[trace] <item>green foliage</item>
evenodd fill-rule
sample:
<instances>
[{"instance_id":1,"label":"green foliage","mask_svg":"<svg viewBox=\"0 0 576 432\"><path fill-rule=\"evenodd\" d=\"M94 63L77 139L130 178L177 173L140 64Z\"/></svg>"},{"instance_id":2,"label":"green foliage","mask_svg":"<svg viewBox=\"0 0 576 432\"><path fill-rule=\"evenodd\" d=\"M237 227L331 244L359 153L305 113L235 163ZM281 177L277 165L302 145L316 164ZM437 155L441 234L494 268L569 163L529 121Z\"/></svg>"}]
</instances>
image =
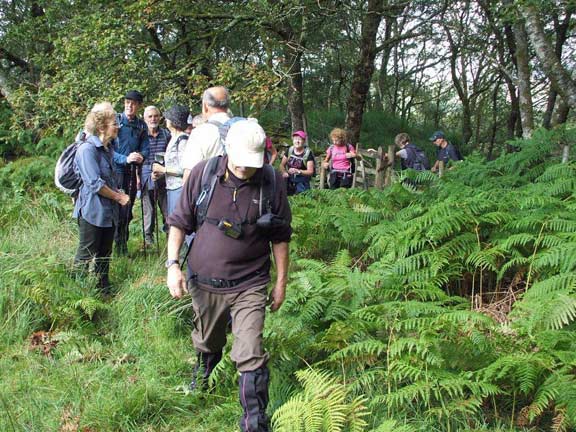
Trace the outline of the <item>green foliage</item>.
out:
<instances>
[{"instance_id":1,"label":"green foliage","mask_svg":"<svg viewBox=\"0 0 576 432\"><path fill-rule=\"evenodd\" d=\"M573 381L573 331L576 318L574 263L574 164L562 165L551 157L553 134L539 131L531 141L521 142L522 150L489 163L473 157L449 170L441 180L426 176L419 178L426 189L404 188L398 184L384 191L351 191L345 194L316 191L293 199L296 209L294 247L298 254L308 254L306 278L296 273L281 320L288 329L277 335L296 352L308 352L304 363L319 366L347 379L353 394L366 396L375 422L416 418L442 430L481 428L487 419L495 424L519 417L519 423L548 422L567 428L575 425L573 392L566 389ZM508 316L494 313L486 302L507 298L510 305L525 291ZM340 296L330 273L361 298L359 303ZM343 246L350 250L348 278L340 269ZM291 329L303 333L312 328L313 334L298 341L289 335ZM316 259L328 257L334 261L329 267ZM345 312L341 318L328 312L337 309ZM359 282L350 285L350 276L356 275Z\"/></svg>"},{"instance_id":2,"label":"green foliage","mask_svg":"<svg viewBox=\"0 0 576 432\"><path fill-rule=\"evenodd\" d=\"M299 431L312 432L339 432L344 431L357 432L365 430L367 424L364 418L369 414L364 404L367 402L363 398L357 397L351 400L348 394L347 386L339 382L328 374L313 370L304 370L296 373L299 380L303 385L303 391L293 397L280 408L276 412L272 419L273 429L279 432L286 431L295 432Z\"/></svg>"},{"instance_id":3,"label":"green foliage","mask_svg":"<svg viewBox=\"0 0 576 432\"><path fill-rule=\"evenodd\" d=\"M576 426L575 245L576 228L574 190L553 186L576 179L574 164L561 164L550 155L550 136L540 132L519 152L488 163L473 157L449 170L443 178L423 175L418 189L398 183L385 190L313 191L292 198L294 232L290 278L286 300L279 312L268 315L264 335L272 372L270 412L276 430L331 431L501 430L571 430ZM190 302L173 302L166 291L161 256L113 258L112 277L120 290L111 302L101 299L91 279L77 279L69 266L76 246L76 228L69 216L72 204L59 193L30 193L29 176L45 187L52 177L37 176L34 159L14 162L1 168L4 204L0 209L0 348L1 352L0 404L8 408L8 416L0 417L0 429L57 430L76 417L78 426L102 430L234 430L239 412L235 369L227 354L210 379L215 392L199 397L182 392L196 359L188 337L190 329ZM50 356L28 349L30 335L37 330L51 331ZM134 250L139 240L135 231L130 246Z\"/></svg>"}]
</instances>

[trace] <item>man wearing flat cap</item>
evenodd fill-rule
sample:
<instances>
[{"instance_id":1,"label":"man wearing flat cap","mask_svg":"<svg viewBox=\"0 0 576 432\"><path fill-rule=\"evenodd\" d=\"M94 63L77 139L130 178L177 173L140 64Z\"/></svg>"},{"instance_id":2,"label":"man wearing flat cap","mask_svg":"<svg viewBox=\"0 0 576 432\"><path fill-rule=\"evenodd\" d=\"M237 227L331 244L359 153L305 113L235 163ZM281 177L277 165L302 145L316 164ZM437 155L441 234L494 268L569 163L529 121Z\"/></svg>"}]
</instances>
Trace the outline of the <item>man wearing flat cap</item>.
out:
<instances>
[{"instance_id":1,"label":"man wearing flat cap","mask_svg":"<svg viewBox=\"0 0 576 432\"><path fill-rule=\"evenodd\" d=\"M118 185L130 196L130 204L122 207L115 233L115 241L116 253L120 255L128 254L127 245L129 233L129 224L132 219L132 209L138 187L139 179L138 173L141 169L142 164L149 154L149 148L148 129L146 123L136 115L143 102L143 97L141 93L135 90L129 90L124 97L124 112L118 115L117 120L119 127L118 137L114 142L114 168Z\"/></svg>"},{"instance_id":2,"label":"man wearing flat cap","mask_svg":"<svg viewBox=\"0 0 576 432\"><path fill-rule=\"evenodd\" d=\"M456 148L450 143L446 140L444 132L439 130L435 132L429 139L434 145L438 147L437 154L437 159L434 165L432 166L431 171L436 172L439 168L441 160L446 168L450 160L455 161L463 160Z\"/></svg>"},{"instance_id":3,"label":"man wearing flat cap","mask_svg":"<svg viewBox=\"0 0 576 432\"><path fill-rule=\"evenodd\" d=\"M268 399L269 372L267 367L268 355L263 347L263 330L267 297L267 287L270 282L271 250L276 266L276 280L270 293L271 311L276 311L284 302L288 268L288 246L291 236L291 215L284 182L281 175L269 165L264 165L265 133L255 119L237 121L230 127L226 139L227 155L200 162L192 168L191 174L184 184L181 197L174 211L167 220L171 226L168 243L167 284L173 298L180 298L188 291L191 296L195 314L192 338L199 359L190 388L196 391L206 388L208 378L222 356L230 316L234 339L230 355L239 372L240 401L243 411L239 429L244 432L268 432L269 428L266 410ZM185 234L197 232L189 254L187 281L183 276L179 264L179 253ZM274 219L277 223L267 223Z\"/></svg>"}]
</instances>

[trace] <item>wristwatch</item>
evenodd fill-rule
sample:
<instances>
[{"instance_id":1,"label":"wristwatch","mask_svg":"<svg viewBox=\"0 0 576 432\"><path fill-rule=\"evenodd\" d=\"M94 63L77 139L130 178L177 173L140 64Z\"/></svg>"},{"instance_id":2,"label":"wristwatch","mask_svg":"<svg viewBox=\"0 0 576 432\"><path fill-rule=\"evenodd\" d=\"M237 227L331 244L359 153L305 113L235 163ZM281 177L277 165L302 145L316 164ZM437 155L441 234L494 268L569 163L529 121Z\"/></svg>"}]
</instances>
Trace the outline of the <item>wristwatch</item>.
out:
<instances>
[{"instance_id":1,"label":"wristwatch","mask_svg":"<svg viewBox=\"0 0 576 432\"><path fill-rule=\"evenodd\" d=\"M173 265L175 264L177 265L181 264L179 262L179 260L175 259L169 259L165 262L165 266L167 269L169 268Z\"/></svg>"}]
</instances>

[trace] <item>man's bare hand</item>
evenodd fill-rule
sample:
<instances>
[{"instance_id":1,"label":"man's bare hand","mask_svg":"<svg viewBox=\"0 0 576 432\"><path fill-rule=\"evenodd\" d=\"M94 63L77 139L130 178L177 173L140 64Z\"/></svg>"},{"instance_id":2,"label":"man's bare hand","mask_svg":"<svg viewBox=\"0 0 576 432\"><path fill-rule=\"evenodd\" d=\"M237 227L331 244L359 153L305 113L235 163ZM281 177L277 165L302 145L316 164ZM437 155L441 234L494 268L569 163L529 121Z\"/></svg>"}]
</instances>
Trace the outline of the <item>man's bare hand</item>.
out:
<instances>
[{"instance_id":1,"label":"man's bare hand","mask_svg":"<svg viewBox=\"0 0 576 432\"><path fill-rule=\"evenodd\" d=\"M270 295L272 302L269 309L273 312L277 311L283 303L285 299L285 285L277 282Z\"/></svg>"},{"instance_id":2,"label":"man's bare hand","mask_svg":"<svg viewBox=\"0 0 576 432\"><path fill-rule=\"evenodd\" d=\"M171 296L176 299L180 299L186 292L186 283L183 276L182 272L179 266L175 264L169 267L167 273L167 285L170 291Z\"/></svg>"},{"instance_id":3,"label":"man's bare hand","mask_svg":"<svg viewBox=\"0 0 576 432\"><path fill-rule=\"evenodd\" d=\"M127 162L130 163L134 162L138 164L142 163L143 161L143 157L140 153L136 152L133 152L129 154L127 158Z\"/></svg>"}]
</instances>

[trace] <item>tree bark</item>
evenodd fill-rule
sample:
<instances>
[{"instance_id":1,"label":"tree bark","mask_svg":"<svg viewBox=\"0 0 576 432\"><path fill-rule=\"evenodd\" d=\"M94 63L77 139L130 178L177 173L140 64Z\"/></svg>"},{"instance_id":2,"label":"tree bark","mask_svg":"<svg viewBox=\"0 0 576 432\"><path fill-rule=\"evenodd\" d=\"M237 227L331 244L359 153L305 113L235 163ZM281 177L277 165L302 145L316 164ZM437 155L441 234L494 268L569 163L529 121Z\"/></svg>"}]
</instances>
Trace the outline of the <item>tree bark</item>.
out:
<instances>
[{"instance_id":1,"label":"tree bark","mask_svg":"<svg viewBox=\"0 0 576 432\"><path fill-rule=\"evenodd\" d=\"M462 104L462 139L464 144L467 144L472 136L472 115L470 105L470 101L467 87L466 68L462 66L462 78L458 77L457 64L460 53L460 46L456 44L448 27L449 26L444 26L450 47L450 68L452 80L457 93ZM460 60L463 61L463 60L460 56Z\"/></svg>"},{"instance_id":2,"label":"tree bark","mask_svg":"<svg viewBox=\"0 0 576 432\"><path fill-rule=\"evenodd\" d=\"M386 104L384 96L387 88L388 77L387 72L390 56L393 45L389 44L388 43L382 52L382 60L378 82L378 98L377 103L384 112L386 109ZM393 23L396 21L396 17L385 17L385 29L384 42L390 39L392 32Z\"/></svg>"},{"instance_id":3,"label":"tree bark","mask_svg":"<svg viewBox=\"0 0 576 432\"><path fill-rule=\"evenodd\" d=\"M286 44L286 68L288 75L288 85L287 92L288 106L291 117L292 130L295 131L304 129L304 114L303 91L303 84L301 60L302 52L296 48Z\"/></svg>"},{"instance_id":4,"label":"tree bark","mask_svg":"<svg viewBox=\"0 0 576 432\"><path fill-rule=\"evenodd\" d=\"M572 9L566 10L566 15L562 23L559 22L559 18L556 12L553 17L556 40L555 43L555 53L558 59L561 59L564 45L567 39L572 13ZM551 128L554 109L556 105L558 93L552 85L550 87L547 103L547 107L543 117L543 126L547 129Z\"/></svg>"},{"instance_id":5,"label":"tree bark","mask_svg":"<svg viewBox=\"0 0 576 432\"><path fill-rule=\"evenodd\" d=\"M521 20L517 20L513 26L513 30L516 46L516 57L518 77L519 101L520 113L522 125L523 137L528 138L531 136L534 126L533 105L532 100L530 78L529 52L528 48L526 28Z\"/></svg>"},{"instance_id":6,"label":"tree bark","mask_svg":"<svg viewBox=\"0 0 576 432\"><path fill-rule=\"evenodd\" d=\"M535 7L527 3L523 3L518 6L522 15L526 21L526 29L532 45L546 75L550 80L554 88L562 97L565 102L572 108L576 107L576 82L571 78L570 74L567 70L561 63L560 59L557 57L551 44L547 39L544 30L539 14Z\"/></svg>"},{"instance_id":7,"label":"tree bark","mask_svg":"<svg viewBox=\"0 0 576 432\"><path fill-rule=\"evenodd\" d=\"M354 145L359 141L360 133L365 104L375 66L374 61L377 52L376 47L376 38L383 13L384 0L368 0L368 5L366 14L363 19L360 49L360 58L354 69L350 96L348 100L347 106L346 127L349 133L349 138Z\"/></svg>"}]
</instances>

